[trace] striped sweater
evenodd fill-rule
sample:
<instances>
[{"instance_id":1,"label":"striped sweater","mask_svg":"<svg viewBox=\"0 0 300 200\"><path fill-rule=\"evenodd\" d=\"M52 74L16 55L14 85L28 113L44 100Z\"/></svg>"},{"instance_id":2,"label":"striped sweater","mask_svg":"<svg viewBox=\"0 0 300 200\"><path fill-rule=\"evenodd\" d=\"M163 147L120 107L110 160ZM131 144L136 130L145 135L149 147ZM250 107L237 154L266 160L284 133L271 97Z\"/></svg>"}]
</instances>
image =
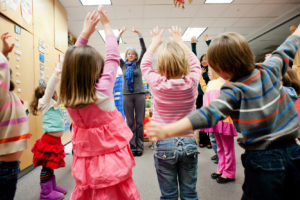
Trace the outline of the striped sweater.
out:
<instances>
[{"instance_id":1,"label":"striped sweater","mask_svg":"<svg viewBox=\"0 0 300 200\"><path fill-rule=\"evenodd\" d=\"M300 38L292 34L276 51L275 50L270 58L261 64L256 66L252 73L234 82L227 82L221 89L221 93L220 97L212 102L207 107L203 107L189 115L188 117L192 124L194 129L196 129L214 126L219 120L223 120L228 115L230 115L238 132L244 136L238 139L238 143L247 150L263 150L267 149L269 145L275 141L278 142L286 140L291 140L297 137L299 130L299 119L293 102L288 96L281 83L282 74L286 72L287 68L292 64L294 56L300 43Z\"/></svg>"},{"instance_id":2,"label":"striped sweater","mask_svg":"<svg viewBox=\"0 0 300 200\"><path fill-rule=\"evenodd\" d=\"M143 77L145 78L150 87L153 98L153 113L152 120L164 124L168 124L178 120L184 117L191 112L196 110L195 103L196 99L198 95L198 84L201 74L201 70L199 61L193 53L189 53L190 73L181 79L168 79L164 76L162 76L153 69L152 66L153 54L149 52L146 52L142 60L141 67Z\"/></svg>"},{"instance_id":3,"label":"striped sweater","mask_svg":"<svg viewBox=\"0 0 300 200\"><path fill-rule=\"evenodd\" d=\"M8 62L5 56L0 52L0 156L14 153L25 150L27 147L27 140L31 135L29 132L28 123L28 119L25 112L23 105L17 95L10 91L9 92L10 82L10 69L8 65Z\"/></svg>"}]
</instances>

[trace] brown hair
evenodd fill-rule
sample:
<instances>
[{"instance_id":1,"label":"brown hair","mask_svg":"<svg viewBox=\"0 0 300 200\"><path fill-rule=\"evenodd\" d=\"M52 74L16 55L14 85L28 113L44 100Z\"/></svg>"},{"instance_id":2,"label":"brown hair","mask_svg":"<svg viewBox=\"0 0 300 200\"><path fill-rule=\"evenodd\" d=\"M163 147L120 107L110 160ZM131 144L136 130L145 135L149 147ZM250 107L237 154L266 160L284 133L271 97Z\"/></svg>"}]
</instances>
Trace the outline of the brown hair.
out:
<instances>
[{"instance_id":1,"label":"brown hair","mask_svg":"<svg viewBox=\"0 0 300 200\"><path fill-rule=\"evenodd\" d=\"M133 51L136 56L136 60L135 58L136 62L138 59L138 55L137 51L133 48L127 48L125 54L125 59L127 62L127 55L129 51Z\"/></svg>"},{"instance_id":2,"label":"brown hair","mask_svg":"<svg viewBox=\"0 0 300 200\"><path fill-rule=\"evenodd\" d=\"M253 71L255 67L254 63L255 59L254 55L248 43L244 37L239 34L230 32L228 33L224 33L219 36L213 40L208 49L207 54L208 63L217 73L221 70L227 73L231 76L231 80L235 80L239 78L249 74Z\"/></svg>"},{"instance_id":3,"label":"brown hair","mask_svg":"<svg viewBox=\"0 0 300 200\"><path fill-rule=\"evenodd\" d=\"M168 79L176 77L182 75L186 75L190 72L190 67L187 55L183 48L177 43L175 42L169 42L161 49L158 55L158 64L157 62L158 68L158 72L162 75L166 76L167 78Z\"/></svg>"},{"instance_id":4,"label":"brown hair","mask_svg":"<svg viewBox=\"0 0 300 200\"><path fill-rule=\"evenodd\" d=\"M38 103L39 99L43 97L46 89L46 86L42 85L41 85L37 87L34 92L34 96L32 102L30 104L30 111L33 115L37 115L39 110L38 109Z\"/></svg>"},{"instance_id":5,"label":"brown hair","mask_svg":"<svg viewBox=\"0 0 300 200\"><path fill-rule=\"evenodd\" d=\"M60 101L67 107L71 107L79 105L87 105L96 102L96 94L95 85L102 71L104 64L104 59L94 48L87 45L82 46L74 46L69 48L66 53L64 60L61 79L60 90Z\"/></svg>"},{"instance_id":6,"label":"brown hair","mask_svg":"<svg viewBox=\"0 0 300 200\"><path fill-rule=\"evenodd\" d=\"M294 70L293 70L289 68L288 68L286 72L282 78L283 85L285 86L294 88L298 96L299 96L300 92L300 81L297 75Z\"/></svg>"}]
</instances>

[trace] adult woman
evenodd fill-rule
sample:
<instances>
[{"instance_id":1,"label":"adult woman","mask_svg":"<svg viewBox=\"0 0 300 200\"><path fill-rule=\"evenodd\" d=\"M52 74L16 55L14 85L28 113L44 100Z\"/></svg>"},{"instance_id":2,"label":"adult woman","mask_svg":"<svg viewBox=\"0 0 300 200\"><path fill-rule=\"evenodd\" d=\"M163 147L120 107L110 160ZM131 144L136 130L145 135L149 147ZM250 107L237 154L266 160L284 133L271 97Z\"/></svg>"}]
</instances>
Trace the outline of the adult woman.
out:
<instances>
[{"instance_id":1,"label":"adult woman","mask_svg":"<svg viewBox=\"0 0 300 200\"><path fill-rule=\"evenodd\" d=\"M133 28L132 32L136 33L139 37L141 49L140 58L134 48L127 48L125 55L125 61L121 58L120 62L120 66L122 70L123 74L123 87L122 91L123 95L123 106L127 124L133 133L133 137L130 142L130 147L132 152L134 156L142 156L143 152L144 133L143 126L145 114L145 92L143 83L142 78L142 74L140 68L140 63L144 54L146 51L146 47L143 39L141 33L137 30ZM118 42L123 33L124 33L127 28L123 27L118 37Z\"/></svg>"}]
</instances>

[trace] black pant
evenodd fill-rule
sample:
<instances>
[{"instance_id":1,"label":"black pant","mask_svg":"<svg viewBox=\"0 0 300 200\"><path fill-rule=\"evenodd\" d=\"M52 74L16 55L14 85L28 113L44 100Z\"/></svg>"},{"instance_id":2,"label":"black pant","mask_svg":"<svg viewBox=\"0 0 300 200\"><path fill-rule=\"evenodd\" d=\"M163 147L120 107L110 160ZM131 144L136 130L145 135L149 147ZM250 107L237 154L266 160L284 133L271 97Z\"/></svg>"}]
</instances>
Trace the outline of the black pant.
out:
<instances>
[{"instance_id":1,"label":"black pant","mask_svg":"<svg viewBox=\"0 0 300 200\"><path fill-rule=\"evenodd\" d=\"M130 142L130 147L133 153L134 152L143 152L144 146L143 148L144 138L144 131L143 126L145 114L145 94L131 94L127 95L123 95L123 106L127 124L133 133L133 136Z\"/></svg>"},{"instance_id":2,"label":"black pant","mask_svg":"<svg viewBox=\"0 0 300 200\"><path fill-rule=\"evenodd\" d=\"M17 184L19 169L19 163L18 161L8 162L4 162L0 161L0 199L3 200L13 200L15 195Z\"/></svg>"},{"instance_id":3,"label":"black pant","mask_svg":"<svg viewBox=\"0 0 300 200\"><path fill-rule=\"evenodd\" d=\"M201 131L199 133L199 144L203 145L201 146L206 146L212 144L210 143L209 134ZM199 93L197 98L196 101L196 108L198 109L202 107L203 103L203 94L201 94Z\"/></svg>"}]
</instances>

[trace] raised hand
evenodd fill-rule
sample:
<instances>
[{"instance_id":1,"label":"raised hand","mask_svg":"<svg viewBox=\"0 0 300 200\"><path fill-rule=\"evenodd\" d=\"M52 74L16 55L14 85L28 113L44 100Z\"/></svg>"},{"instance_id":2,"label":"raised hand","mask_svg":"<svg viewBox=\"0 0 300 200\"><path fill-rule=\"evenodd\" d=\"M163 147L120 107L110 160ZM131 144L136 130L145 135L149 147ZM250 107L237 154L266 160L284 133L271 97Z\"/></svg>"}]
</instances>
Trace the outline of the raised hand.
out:
<instances>
[{"instance_id":1,"label":"raised hand","mask_svg":"<svg viewBox=\"0 0 300 200\"><path fill-rule=\"evenodd\" d=\"M197 39L194 35L191 39L191 43L197 43Z\"/></svg>"},{"instance_id":2,"label":"raised hand","mask_svg":"<svg viewBox=\"0 0 300 200\"><path fill-rule=\"evenodd\" d=\"M135 34L140 35L140 33L137 29L136 30L134 26L132 29L132 32L137 33Z\"/></svg>"},{"instance_id":3,"label":"raised hand","mask_svg":"<svg viewBox=\"0 0 300 200\"><path fill-rule=\"evenodd\" d=\"M126 30L126 27L124 27L126 26L122 27L122 29L120 29L119 35L119 39Z\"/></svg>"},{"instance_id":4,"label":"raised hand","mask_svg":"<svg viewBox=\"0 0 300 200\"><path fill-rule=\"evenodd\" d=\"M100 5L98 8L98 13L100 16L100 21L103 27L105 34L112 34L113 32L113 31L110 24L109 20L107 16L107 12L103 10L103 6Z\"/></svg>"},{"instance_id":5,"label":"raised hand","mask_svg":"<svg viewBox=\"0 0 300 200\"><path fill-rule=\"evenodd\" d=\"M81 33L80 36L81 37L88 40L91 35L93 34L97 27L98 22L100 21L100 17L99 13L95 10L93 12L89 12L86 16L84 22L83 28Z\"/></svg>"},{"instance_id":6,"label":"raised hand","mask_svg":"<svg viewBox=\"0 0 300 200\"><path fill-rule=\"evenodd\" d=\"M56 76L60 77L62 71L61 67L59 63L57 63L55 70L55 72Z\"/></svg>"},{"instance_id":7,"label":"raised hand","mask_svg":"<svg viewBox=\"0 0 300 200\"><path fill-rule=\"evenodd\" d=\"M204 38L204 40L205 42L211 40L210 35L208 34L206 34Z\"/></svg>"},{"instance_id":8,"label":"raised hand","mask_svg":"<svg viewBox=\"0 0 300 200\"><path fill-rule=\"evenodd\" d=\"M2 52L4 56L8 57L8 55L13 49L15 45L13 42L13 44L9 44L8 42L8 38L12 37L11 36L7 31L5 34L4 32L1 36L2 44L3 42Z\"/></svg>"},{"instance_id":9,"label":"raised hand","mask_svg":"<svg viewBox=\"0 0 300 200\"><path fill-rule=\"evenodd\" d=\"M177 26L172 26L170 30L169 28L170 36L171 41L180 42L182 41L181 36L181 28L180 28Z\"/></svg>"},{"instance_id":10,"label":"raised hand","mask_svg":"<svg viewBox=\"0 0 300 200\"><path fill-rule=\"evenodd\" d=\"M150 46L148 50L153 53L156 51L156 50L162 43L163 42L162 39L163 30L160 30L157 25L151 32L152 40Z\"/></svg>"},{"instance_id":11,"label":"raised hand","mask_svg":"<svg viewBox=\"0 0 300 200\"><path fill-rule=\"evenodd\" d=\"M298 25L298 26L294 33L292 34L295 35L300 36L300 25Z\"/></svg>"}]
</instances>

